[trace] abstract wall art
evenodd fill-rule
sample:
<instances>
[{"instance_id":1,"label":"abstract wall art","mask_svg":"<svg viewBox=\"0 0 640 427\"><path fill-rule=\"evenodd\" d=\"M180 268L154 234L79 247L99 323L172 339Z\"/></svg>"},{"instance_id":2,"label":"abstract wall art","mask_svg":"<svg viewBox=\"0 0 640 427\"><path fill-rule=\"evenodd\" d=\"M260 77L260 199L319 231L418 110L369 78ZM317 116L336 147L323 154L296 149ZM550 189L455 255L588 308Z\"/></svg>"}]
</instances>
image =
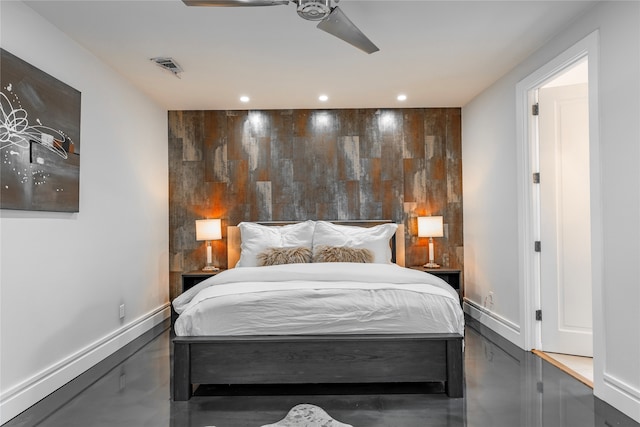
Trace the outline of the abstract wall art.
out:
<instances>
[{"instance_id":1,"label":"abstract wall art","mask_svg":"<svg viewBox=\"0 0 640 427\"><path fill-rule=\"evenodd\" d=\"M6 51L0 48L0 209L9 209L66 212L79 212L80 124L81 93L73 88Z\"/></svg>"}]
</instances>

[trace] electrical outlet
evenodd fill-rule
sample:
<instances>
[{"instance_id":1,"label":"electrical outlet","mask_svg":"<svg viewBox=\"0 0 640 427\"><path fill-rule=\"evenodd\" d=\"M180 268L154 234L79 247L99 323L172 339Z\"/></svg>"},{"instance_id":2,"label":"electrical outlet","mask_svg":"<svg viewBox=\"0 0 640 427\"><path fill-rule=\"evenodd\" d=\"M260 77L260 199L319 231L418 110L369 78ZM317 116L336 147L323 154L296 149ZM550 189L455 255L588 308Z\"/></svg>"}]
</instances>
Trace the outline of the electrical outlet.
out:
<instances>
[{"instance_id":1,"label":"electrical outlet","mask_svg":"<svg viewBox=\"0 0 640 427\"><path fill-rule=\"evenodd\" d=\"M119 307L119 315L120 319L123 319L125 316L125 305L123 304L122 303Z\"/></svg>"}]
</instances>

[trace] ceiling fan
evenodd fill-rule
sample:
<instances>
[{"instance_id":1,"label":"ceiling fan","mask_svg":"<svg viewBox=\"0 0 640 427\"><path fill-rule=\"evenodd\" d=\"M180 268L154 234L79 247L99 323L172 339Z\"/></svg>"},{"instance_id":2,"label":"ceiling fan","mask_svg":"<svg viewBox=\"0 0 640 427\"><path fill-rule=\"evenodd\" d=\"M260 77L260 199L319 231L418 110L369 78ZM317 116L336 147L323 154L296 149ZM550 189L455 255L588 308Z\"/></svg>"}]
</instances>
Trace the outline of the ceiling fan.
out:
<instances>
[{"instance_id":1,"label":"ceiling fan","mask_svg":"<svg viewBox=\"0 0 640 427\"><path fill-rule=\"evenodd\" d=\"M286 5L290 3L296 4L297 11L298 15L307 20L316 21L320 21L316 27L360 49L369 54L376 52L380 49L366 37L337 6L332 6L332 0L181 0L188 6L244 7L267 6ZM334 0L336 4L340 0Z\"/></svg>"}]
</instances>

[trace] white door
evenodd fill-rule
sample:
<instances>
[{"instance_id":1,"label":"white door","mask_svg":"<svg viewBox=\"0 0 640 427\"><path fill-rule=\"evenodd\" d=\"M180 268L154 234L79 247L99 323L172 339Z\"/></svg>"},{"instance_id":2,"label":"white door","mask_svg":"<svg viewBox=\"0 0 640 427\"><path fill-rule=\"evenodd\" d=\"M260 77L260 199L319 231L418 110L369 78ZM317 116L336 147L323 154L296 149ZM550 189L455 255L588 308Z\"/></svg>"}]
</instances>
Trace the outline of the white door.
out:
<instances>
[{"instance_id":1,"label":"white door","mask_svg":"<svg viewBox=\"0 0 640 427\"><path fill-rule=\"evenodd\" d=\"M590 200L588 86L584 84L544 88L539 89L540 217L540 238L541 242L540 265L540 292L542 315L541 334L543 351L589 356L593 356L592 323L592 304Z\"/></svg>"}]
</instances>

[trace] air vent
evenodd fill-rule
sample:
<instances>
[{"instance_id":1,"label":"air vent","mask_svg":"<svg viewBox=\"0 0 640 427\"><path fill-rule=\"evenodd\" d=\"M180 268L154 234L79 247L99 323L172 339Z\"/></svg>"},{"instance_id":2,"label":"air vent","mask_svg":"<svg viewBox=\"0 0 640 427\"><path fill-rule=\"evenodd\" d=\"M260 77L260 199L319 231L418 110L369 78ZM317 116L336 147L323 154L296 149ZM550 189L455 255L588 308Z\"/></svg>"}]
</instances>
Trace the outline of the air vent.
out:
<instances>
[{"instance_id":1,"label":"air vent","mask_svg":"<svg viewBox=\"0 0 640 427\"><path fill-rule=\"evenodd\" d=\"M151 61L155 62L158 66L164 69L169 71L177 77L179 78L179 73L183 72L183 70L179 64L172 58L168 57L156 57L151 59Z\"/></svg>"}]
</instances>

